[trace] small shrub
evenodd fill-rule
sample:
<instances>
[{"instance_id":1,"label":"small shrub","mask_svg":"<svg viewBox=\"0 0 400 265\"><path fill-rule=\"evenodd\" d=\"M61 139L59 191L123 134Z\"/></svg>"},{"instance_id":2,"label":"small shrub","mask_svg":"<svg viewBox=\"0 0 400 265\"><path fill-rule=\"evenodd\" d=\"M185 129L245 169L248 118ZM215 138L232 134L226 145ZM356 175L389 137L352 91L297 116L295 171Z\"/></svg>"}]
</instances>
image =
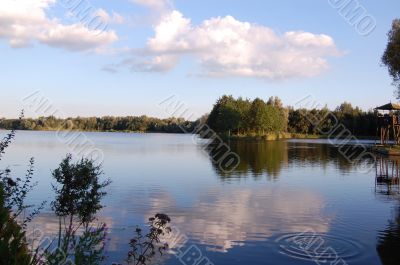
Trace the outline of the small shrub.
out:
<instances>
[{"instance_id":1,"label":"small shrub","mask_svg":"<svg viewBox=\"0 0 400 265\"><path fill-rule=\"evenodd\" d=\"M72 155L67 155L60 165L52 174L57 183L53 187L56 194L56 199L51 203L53 211L59 218L59 232L57 244L57 248L51 251L47 249L46 254L47 260L54 260L62 264L71 259L77 265L82 265L99 264L103 258L103 253L106 234L106 228L104 224L101 224L97 227L92 227L91 223L95 221L95 216L98 211L103 208L101 200L106 194L104 188L111 184L110 180L100 181L100 177L102 174L101 165L95 165L94 161L90 159L82 159L76 163L72 163Z\"/></svg>"},{"instance_id":2,"label":"small shrub","mask_svg":"<svg viewBox=\"0 0 400 265\"><path fill-rule=\"evenodd\" d=\"M149 263L155 256L158 252L161 256L168 248L168 243L161 243L161 237L166 234L171 232L171 228L168 225L171 221L168 215L164 214L157 214L153 217L149 218L148 224L149 228L149 232L143 237L142 229L136 227L136 234L134 238L130 242L130 249L127 260L128 264L140 265L145 265Z\"/></svg>"}]
</instances>

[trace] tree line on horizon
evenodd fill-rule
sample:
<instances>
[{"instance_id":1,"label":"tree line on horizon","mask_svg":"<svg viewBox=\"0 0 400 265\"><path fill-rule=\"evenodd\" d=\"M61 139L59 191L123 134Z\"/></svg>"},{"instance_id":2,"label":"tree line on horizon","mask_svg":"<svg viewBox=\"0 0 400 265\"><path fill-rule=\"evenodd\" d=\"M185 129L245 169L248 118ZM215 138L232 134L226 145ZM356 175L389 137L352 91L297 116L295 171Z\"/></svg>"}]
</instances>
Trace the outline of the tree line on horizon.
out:
<instances>
[{"instance_id":1,"label":"tree line on horizon","mask_svg":"<svg viewBox=\"0 0 400 265\"><path fill-rule=\"evenodd\" d=\"M196 122L187 121L182 118L174 118L162 119L143 116L138 116L116 117L111 116L99 117L80 117L63 119L52 116L47 117L40 117L36 119L31 118L17 119L0 119L0 129L35 130L67 130L90 131L112 131L147 132L183 133L182 132L181 128L184 127L188 129L194 128Z\"/></svg>"},{"instance_id":2,"label":"tree line on horizon","mask_svg":"<svg viewBox=\"0 0 400 265\"><path fill-rule=\"evenodd\" d=\"M375 136L377 125L374 111L363 111L358 107L354 107L346 101L332 111L326 107L319 109L295 109L291 107L285 107L279 97L272 97L265 101L259 97L253 100L224 95L216 101L210 113L194 121L188 121L182 118L173 118L163 119L141 116L115 117L111 116L101 117L80 117L63 119L52 116L48 117L13 119L0 118L0 129L37 130L63 130L96 131L143 132L178 133L183 133L182 127L189 131L193 131L200 124L206 124L217 133L244 136L261 136L273 133L279 133L283 132L310 135L318 135L319 131L309 120L313 117L328 117L323 121L324 131L328 130L339 123L343 125L355 135L362 136Z\"/></svg>"}]
</instances>

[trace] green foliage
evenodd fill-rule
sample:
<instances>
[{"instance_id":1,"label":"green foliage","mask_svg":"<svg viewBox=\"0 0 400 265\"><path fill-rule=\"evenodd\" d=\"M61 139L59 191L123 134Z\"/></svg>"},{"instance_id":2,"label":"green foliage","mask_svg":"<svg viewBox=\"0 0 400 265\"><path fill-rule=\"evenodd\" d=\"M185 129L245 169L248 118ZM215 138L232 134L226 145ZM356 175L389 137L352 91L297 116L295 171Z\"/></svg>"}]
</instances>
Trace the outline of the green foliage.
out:
<instances>
[{"instance_id":1,"label":"green foliage","mask_svg":"<svg viewBox=\"0 0 400 265\"><path fill-rule=\"evenodd\" d=\"M251 129L256 129L257 131L264 130L268 127L268 123L269 123L268 117L267 104L262 100L258 98L256 98L252 103L247 117L248 121L247 123Z\"/></svg>"},{"instance_id":2,"label":"green foliage","mask_svg":"<svg viewBox=\"0 0 400 265\"><path fill-rule=\"evenodd\" d=\"M285 130L287 122L286 118L283 111L277 107L270 104L266 104L262 99L256 98L253 102L248 115L249 115L248 119L251 129L255 129L258 133L262 130L262 134L274 132L281 132Z\"/></svg>"},{"instance_id":3,"label":"green foliage","mask_svg":"<svg viewBox=\"0 0 400 265\"><path fill-rule=\"evenodd\" d=\"M284 132L313 135L325 132L331 132L335 134L334 128L341 125L350 131L353 135L366 136L376 136L376 118L373 112L369 111L366 112L357 107L353 107L350 103L345 102L332 111L326 107L319 109L301 109L285 108L280 99L276 97L272 97L266 102L258 97L252 101L225 95L218 99L207 119L207 124L215 131L219 133L225 133L230 132L234 135L264 136L274 133Z\"/></svg>"},{"instance_id":4,"label":"green foliage","mask_svg":"<svg viewBox=\"0 0 400 265\"><path fill-rule=\"evenodd\" d=\"M242 132L247 133L251 132L264 133L284 131L287 125L287 118L286 111L282 106L279 99L275 98L273 103L269 104L258 98L252 102L247 99L245 100L241 98L235 99L231 96L222 96L215 104L208 118L207 123L211 128L217 132L225 133L229 131L239 134Z\"/></svg>"},{"instance_id":5,"label":"green foliage","mask_svg":"<svg viewBox=\"0 0 400 265\"><path fill-rule=\"evenodd\" d=\"M25 237L25 233L23 229L17 222L14 217L10 214L10 210L6 207L5 202L6 197L4 193L4 188L2 183L0 183L0 264L5 265L27 265L31 264L32 257L29 253Z\"/></svg>"},{"instance_id":6,"label":"green foliage","mask_svg":"<svg viewBox=\"0 0 400 265\"><path fill-rule=\"evenodd\" d=\"M382 57L382 63L388 67L389 73L393 80L394 85L398 87L398 98L400 98L400 19L395 19L392 24L392 27L388 34L388 43L385 51Z\"/></svg>"},{"instance_id":7,"label":"green foliage","mask_svg":"<svg viewBox=\"0 0 400 265\"><path fill-rule=\"evenodd\" d=\"M240 111L241 109L239 103L231 96L224 96L217 100L217 101L207 120L207 124L212 128L217 131L222 132L226 132L230 130L235 130L242 126L241 122L244 114Z\"/></svg>"},{"instance_id":8,"label":"green foliage","mask_svg":"<svg viewBox=\"0 0 400 265\"><path fill-rule=\"evenodd\" d=\"M25 200L28 194L37 184L37 182L33 182L34 164L34 160L32 157L29 162L29 166L25 176L23 179L19 178L13 179L10 176L11 171L8 169L0 173L0 181L3 185L4 192L5 196L5 207L11 211L12 211L12 216L15 218L19 217L22 213L26 213L26 209L27 210L33 207L33 205L26 205ZM44 206L46 202L43 202L39 207L35 209L25 217L22 221L22 225L25 227L40 211Z\"/></svg>"},{"instance_id":9,"label":"green foliage","mask_svg":"<svg viewBox=\"0 0 400 265\"><path fill-rule=\"evenodd\" d=\"M52 245L48 248L44 250L43 260L45 260L43 264L56 265L62 264L69 265L100 265L105 258L104 253L107 231L106 224L102 224L95 227L91 227L82 231L78 236L74 231L69 238L67 233L61 235L59 239L61 243L60 246L54 246Z\"/></svg>"},{"instance_id":10,"label":"green foliage","mask_svg":"<svg viewBox=\"0 0 400 265\"><path fill-rule=\"evenodd\" d=\"M291 109L289 110L288 131L294 133L309 134L313 134L313 130L312 125L308 119L307 118L307 110L305 109L299 109L297 110Z\"/></svg>"},{"instance_id":11,"label":"green foliage","mask_svg":"<svg viewBox=\"0 0 400 265\"><path fill-rule=\"evenodd\" d=\"M106 230L106 226L102 224L95 228L90 226L95 219L96 213L104 207L101 204L101 200L107 193L103 190L110 184L110 180L101 181L100 176L102 175L101 166L95 164L93 160L83 158L79 161L73 164L71 155L67 155L65 159L61 162L59 168L53 171L53 177L57 183L53 188L56 194L56 199L52 203L52 209L59 218L59 234L56 249L46 250L45 257L56 264L61 264L71 260L77 265L98 264L103 260L103 252L105 244Z\"/></svg>"},{"instance_id":12,"label":"green foliage","mask_svg":"<svg viewBox=\"0 0 400 265\"><path fill-rule=\"evenodd\" d=\"M30 166L25 181L20 180L22 179L13 180L10 176L11 171L8 169L0 171L0 264L9 265L26 265L31 264L32 256L30 255L26 241L24 227L17 222L18 217L22 211L28 208L24 203L25 196L32 186L28 184L31 178L33 170L33 160L31 160ZM1 160L6 148L8 147L15 136L15 131L13 130L0 141L0 160ZM25 224L32 215L24 220L22 224Z\"/></svg>"},{"instance_id":13,"label":"green foliage","mask_svg":"<svg viewBox=\"0 0 400 265\"><path fill-rule=\"evenodd\" d=\"M283 116L283 119L280 119L282 118L278 116L274 116L280 120L278 120L274 121L277 122L278 131L284 132L282 131L287 131L288 125L289 112L289 108L285 108L280 98L276 97L270 97L267 103L267 105L270 105L274 107L274 110L279 110L279 114Z\"/></svg>"},{"instance_id":14,"label":"green foliage","mask_svg":"<svg viewBox=\"0 0 400 265\"><path fill-rule=\"evenodd\" d=\"M288 131L291 133L314 134L321 134L321 132L330 132L334 135L345 129L349 130L353 135L360 136L376 136L377 121L374 113L370 111L366 112L357 107L353 107L350 103L344 102L333 111L329 111L327 108L307 110L308 109L300 109L296 110L292 109L289 110L289 116ZM340 126L345 126L338 130L337 132L334 130ZM314 125L310 122L313 121Z\"/></svg>"},{"instance_id":15,"label":"green foliage","mask_svg":"<svg viewBox=\"0 0 400 265\"><path fill-rule=\"evenodd\" d=\"M120 131L143 132L157 132L178 133L182 133L182 127L186 128L189 131L196 126L197 122L187 121L181 118L175 118L161 119L144 116L136 117L131 116L125 117L116 117L108 116L100 118L93 117L85 118L80 117L74 118L61 119L52 116L48 117L41 117L37 119L0 119L0 129L8 129L15 128L21 130L65 130L88 131Z\"/></svg>"},{"instance_id":16,"label":"green foliage","mask_svg":"<svg viewBox=\"0 0 400 265\"><path fill-rule=\"evenodd\" d=\"M94 228L92 228L84 231L80 237L73 239L75 240L73 244L74 245L75 265L92 265L100 264L105 259L104 254L105 242L107 234L106 225L104 224Z\"/></svg>"},{"instance_id":17,"label":"green foliage","mask_svg":"<svg viewBox=\"0 0 400 265\"><path fill-rule=\"evenodd\" d=\"M56 194L56 200L52 204L52 208L59 217L71 216L78 217L80 222L83 224L87 224L92 221L93 221L95 213L97 212L103 207L100 202L101 200L107 193L102 190L110 184L110 180L108 180L101 182L99 177L102 173L101 166L95 164L93 160L83 158L77 163L72 163L72 157L69 153L57 169L53 171L52 175L58 184L52 186Z\"/></svg>"},{"instance_id":18,"label":"green foliage","mask_svg":"<svg viewBox=\"0 0 400 265\"><path fill-rule=\"evenodd\" d=\"M5 136L0 142L0 161L2 157L2 156L5 152L5 150L9 145L15 136L15 130L13 130Z\"/></svg>"}]
</instances>

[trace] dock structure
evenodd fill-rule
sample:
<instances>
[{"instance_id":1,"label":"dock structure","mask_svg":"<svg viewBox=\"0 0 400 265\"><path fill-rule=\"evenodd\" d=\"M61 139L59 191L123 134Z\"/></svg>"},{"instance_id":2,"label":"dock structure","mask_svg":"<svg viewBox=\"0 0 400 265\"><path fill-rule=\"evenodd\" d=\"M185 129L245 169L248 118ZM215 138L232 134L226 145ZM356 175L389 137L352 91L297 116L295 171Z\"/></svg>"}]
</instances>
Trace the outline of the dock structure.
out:
<instances>
[{"instance_id":1,"label":"dock structure","mask_svg":"<svg viewBox=\"0 0 400 265\"><path fill-rule=\"evenodd\" d=\"M380 135L380 144L384 146L388 145L391 143L395 145L400 145L400 104L393 103L389 103L382 106L375 108L377 115L377 122L378 126L377 131Z\"/></svg>"}]
</instances>

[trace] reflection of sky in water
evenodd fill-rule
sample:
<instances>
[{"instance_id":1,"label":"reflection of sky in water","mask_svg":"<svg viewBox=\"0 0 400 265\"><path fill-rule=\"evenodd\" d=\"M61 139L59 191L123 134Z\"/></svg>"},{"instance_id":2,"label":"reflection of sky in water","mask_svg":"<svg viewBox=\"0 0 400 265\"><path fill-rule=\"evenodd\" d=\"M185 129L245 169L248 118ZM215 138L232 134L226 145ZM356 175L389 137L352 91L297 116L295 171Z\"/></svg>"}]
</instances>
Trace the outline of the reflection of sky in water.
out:
<instances>
[{"instance_id":1,"label":"reflection of sky in water","mask_svg":"<svg viewBox=\"0 0 400 265\"><path fill-rule=\"evenodd\" d=\"M214 250L226 252L236 245L245 245L247 240L262 241L277 231L281 230L289 232L305 231L311 225L317 232L326 233L329 229L329 220L319 217L324 206L319 196L305 192L295 192L288 194L286 190L265 188L246 188L242 189L234 188L214 188L202 192L192 207L185 209L175 206L170 196L161 197L151 201L150 210L157 211L164 208L165 204L170 205L169 213L174 216L174 224L186 235ZM265 222L267 216L274 221ZM302 201L297 200L302 197Z\"/></svg>"},{"instance_id":2,"label":"reflection of sky in water","mask_svg":"<svg viewBox=\"0 0 400 265\"><path fill-rule=\"evenodd\" d=\"M108 246L108 254L113 261L124 258L129 240L136 225L142 225L148 217L158 212L164 212L172 217L173 225L189 238L189 243L196 243L215 264L313 264L307 261L294 259L281 254L274 240L282 235L301 233L309 229L323 235L355 241L361 246L358 254L348 260L348 264L380 264L376 248L378 232L386 228L388 220L392 218L393 201L381 199L375 195L374 172L361 173L338 155L336 150L322 143L316 144L305 141L254 143L231 143L232 148L242 159L237 170L230 175L223 174L213 165L207 153L193 143L191 135L103 133L86 133L105 154L104 172L113 182L104 201L106 208L100 213L100 219L106 222L110 228L111 241ZM36 158L35 178L40 184L31 195L31 201L37 203L43 200L50 200L54 197L50 187L51 169L56 168L69 149L58 141L53 132L18 132L16 139L0 163L1 169L9 165L15 174L23 174L31 156ZM48 233L57 231L57 220L49 214L47 210L35 220L35 225L42 228ZM177 264L177 260L171 257L166 264Z\"/></svg>"}]
</instances>

